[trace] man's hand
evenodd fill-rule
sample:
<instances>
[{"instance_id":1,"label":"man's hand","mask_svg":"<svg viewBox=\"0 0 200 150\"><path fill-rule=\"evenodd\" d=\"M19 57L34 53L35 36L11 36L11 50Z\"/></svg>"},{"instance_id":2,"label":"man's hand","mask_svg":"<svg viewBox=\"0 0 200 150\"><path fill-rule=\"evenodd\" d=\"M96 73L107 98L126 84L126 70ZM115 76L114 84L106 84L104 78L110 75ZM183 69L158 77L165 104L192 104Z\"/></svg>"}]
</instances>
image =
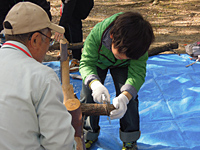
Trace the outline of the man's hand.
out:
<instances>
[{"instance_id":1,"label":"man's hand","mask_svg":"<svg viewBox=\"0 0 200 150\"><path fill-rule=\"evenodd\" d=\"M109 93L107 89L100 81L96 80L94 82L93 80L90 86L90 87L92 90L92 94L93 98L96 103L103 103L102 94L104 94L107 99L107 102L111 103L110 102L110 97Z\"/></svg>"},{"instance_id":2,"label":"man's hand","mask_svg":"<svg viewBox=\"0 0 200 150\"><path fill-rule=\"evenodd\" d=\"M57 32L56 31L54 37L55 41L59 42L60 40L64 38L64 34L59 33Z\"/></svg>"},{"instance_id":3,"label":"man's hand","mask_svg":"<svg viewBox=\"0 0 200 150\"><path fill-rule=\"evenodd\" d=\"M119 96L114 98L113 100L113 104L116 109L110 112L110 118L113 119L119 119L123 117L126 112L127 108L127 105L129 102L128 98L123 94L121 93Z\"/></svg>"}]
</instances>

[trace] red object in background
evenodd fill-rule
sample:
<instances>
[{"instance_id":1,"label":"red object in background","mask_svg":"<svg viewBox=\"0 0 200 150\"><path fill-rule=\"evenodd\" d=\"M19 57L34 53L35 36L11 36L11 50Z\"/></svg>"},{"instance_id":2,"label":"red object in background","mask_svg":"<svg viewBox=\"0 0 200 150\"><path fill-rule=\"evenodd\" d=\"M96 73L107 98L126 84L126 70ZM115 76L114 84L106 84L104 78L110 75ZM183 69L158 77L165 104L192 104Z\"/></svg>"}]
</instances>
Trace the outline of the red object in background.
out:
<instances>
[{"instance_id":1,"label":"red object in background","mask_svg":"<svg viewBox=\"0 0 200 150\"><path fill-rule=\"evenodd\" d=\"M61 2L60 9L60 16L62 16L62 4Z\"/></svg>"}]
</instances>

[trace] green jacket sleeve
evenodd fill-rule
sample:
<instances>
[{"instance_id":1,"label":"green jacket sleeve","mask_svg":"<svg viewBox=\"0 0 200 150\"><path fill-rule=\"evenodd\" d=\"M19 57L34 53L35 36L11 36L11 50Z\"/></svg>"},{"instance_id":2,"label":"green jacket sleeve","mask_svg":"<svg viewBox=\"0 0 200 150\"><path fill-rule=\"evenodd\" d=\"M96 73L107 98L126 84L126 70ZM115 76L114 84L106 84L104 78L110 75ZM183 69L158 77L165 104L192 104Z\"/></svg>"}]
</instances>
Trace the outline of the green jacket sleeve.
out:
<instances>
[{"instance_id":1,"label":"green jacket sleeve","mask_svg":"<svg viewBox=\"0 0 200 150\"><path fill-rule=\"evenodd\" d=\"M86 39L84 43L84 47L82 53L80 64L80 66L79 70L83 79L83 83L85 81L86 77L90 75L94 75L99 76L97 75L96 64L98 60L98 50L101 40L100 38L96 38L97 33L95 32L100 32L98 28L98 24L97 24L90 33Z\"/></svg>"},{"instance_id":2,"label":"green jacket sleeve","mask_svg":"<svg viewBox=\"0 0 200 150\"><path fill-rule=\"evenodd\" d=\"M131 59L129 68L128 73L128 78L126 82L126 84L130 84L134 86L138 92L140 88L141 87L145 80L146 74L146 62L148 58L148 54L146 51L145 55L144 55L137 60L132 60Z\"/></svg>"},{"instance_id":3,"label":"green jacket sleeve","mask_svg":"<svg viewBox=\"0 0 200 150\"><path fill-rule=\"evenodd\" d=\"M146 74L146 62L148 59L148 52L147 52L137 60L130 60L130 63L128 67L128 76L126 81L124 85L122 86L121 91L121 92L126 91L127 91L135 98L137 95L137 93L143 84L145 80Z\"/></svg>"}]
</instances>

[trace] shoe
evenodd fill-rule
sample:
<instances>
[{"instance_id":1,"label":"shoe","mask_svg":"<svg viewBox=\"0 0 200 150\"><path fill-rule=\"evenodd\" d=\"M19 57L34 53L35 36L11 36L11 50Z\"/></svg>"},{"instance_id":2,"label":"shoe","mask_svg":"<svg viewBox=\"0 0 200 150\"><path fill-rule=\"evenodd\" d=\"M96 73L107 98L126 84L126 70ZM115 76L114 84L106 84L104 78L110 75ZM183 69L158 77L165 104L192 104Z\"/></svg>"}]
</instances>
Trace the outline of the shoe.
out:
<instances>
[{"instance_id":1,"label":"shoe","mask_svg":"<svg viewBox=\"0 0 200 150\"><path fill-rule=\"evenodd\" d=\"M97 139L95 140L85 140L85 144L86 150L89 150L93 143L97 141Z\"/></svg>"},{"instance_id":2,"label":"shoe","mask_svg":"<svg viewBox=\"0 0 200 150\"><path fill-rule=\"evenodd\" d=\"M138 150L137 145L137 143L135 142L125 142L124 141L122 150Z\"/></svg>"},{"instance_id":3,"label":"shoe","mask_svg":"<svg viewBox=\"0 0 200 150\"><path fill-rule=\"evenodd\" d=\"M70 67L70 73L74 72L78 72L79 71L79 67L80 61L76 59L72 59L71 63L69 67Z\"/></svg>"}]
</instances>

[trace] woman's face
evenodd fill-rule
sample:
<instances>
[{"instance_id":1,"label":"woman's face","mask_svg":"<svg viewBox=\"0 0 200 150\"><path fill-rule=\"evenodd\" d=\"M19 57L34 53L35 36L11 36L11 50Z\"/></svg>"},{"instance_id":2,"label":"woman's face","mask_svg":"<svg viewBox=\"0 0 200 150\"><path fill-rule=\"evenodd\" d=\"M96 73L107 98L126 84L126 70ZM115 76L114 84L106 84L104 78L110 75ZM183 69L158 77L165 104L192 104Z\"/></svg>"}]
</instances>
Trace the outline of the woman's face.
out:
<instances>
[{"instance_id":1,"label":"woman's face","mask_svg":"<svg viewBox=\"0 0 200 150\"><path fill-rule=\"evenodd\" d=\"M114 44L112 42L112 49L111 47L112 52L114 55L116 59L121 59L119 60L126 59L131 59L129 58L123 53L119 53L118 50L119 49L114 48ZM113 35L111 33L110 38L113 39Z\"/></svg>"},{"instance_id":2,"label":"woman's face","mask_svg":"<svg viewBox=\"0 0 200 150\"><path fill-rule=\"evenodd\" d=\"M119 60L126 59L131 59L129 58L123 53L119 53L118 50L119 49L114 48L114 44L112 42L112 52L114 55L116 59L121 59Z\"/></svg>"}]
</instances>

